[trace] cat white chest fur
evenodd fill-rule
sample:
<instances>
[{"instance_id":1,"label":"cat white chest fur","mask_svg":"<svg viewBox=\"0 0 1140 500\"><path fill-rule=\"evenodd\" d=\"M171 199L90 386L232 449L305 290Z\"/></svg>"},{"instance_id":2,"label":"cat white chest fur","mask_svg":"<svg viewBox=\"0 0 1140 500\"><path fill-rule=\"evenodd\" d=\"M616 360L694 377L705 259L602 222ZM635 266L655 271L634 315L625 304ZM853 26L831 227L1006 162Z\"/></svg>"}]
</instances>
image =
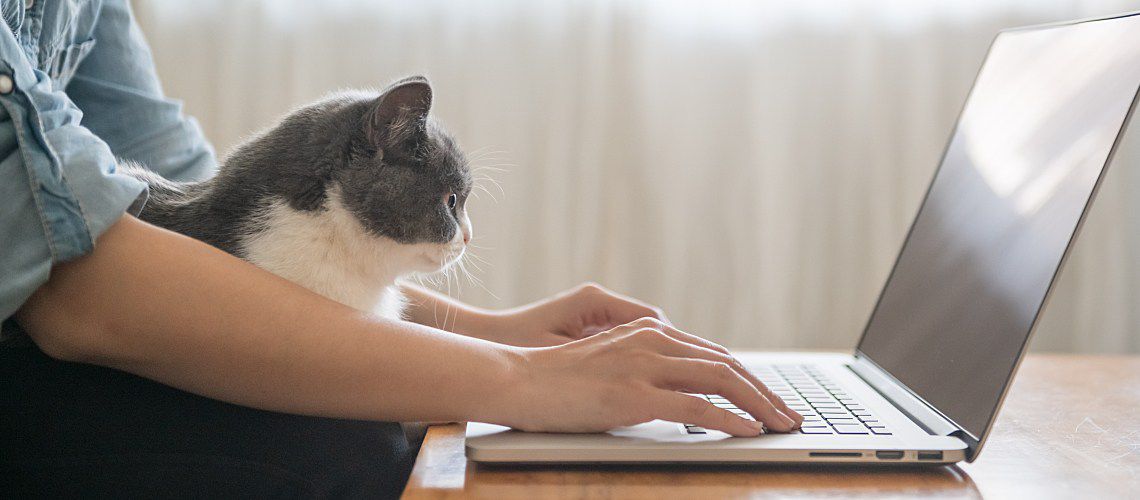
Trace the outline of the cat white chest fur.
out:
<instances>
[{"instance_id":1,"label":"cat white chest fur","mask_svg":"<svg viewBox=\"0 0 1140 500\"><path fill-rule=\"evenodd\" d=\"M282 201L272 202L258 220L258 230L242 238L243 257L258 266L326 297L362 311L374 312L390 319L400 319L404 301L397 287L397 280L421 270L425 261L423 245L405 245L391 239L370 234L343 205L337 192L330 190L325 209L311 212L293 209Z\"/></svg>"}]
</instances>

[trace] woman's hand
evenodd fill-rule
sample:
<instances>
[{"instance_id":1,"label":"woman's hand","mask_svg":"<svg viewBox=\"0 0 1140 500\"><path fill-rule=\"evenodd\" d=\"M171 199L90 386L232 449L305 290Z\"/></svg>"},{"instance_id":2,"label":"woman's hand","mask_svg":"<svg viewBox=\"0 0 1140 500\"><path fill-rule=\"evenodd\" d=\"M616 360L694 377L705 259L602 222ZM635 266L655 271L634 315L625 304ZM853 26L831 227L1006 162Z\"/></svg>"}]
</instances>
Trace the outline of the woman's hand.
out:
<instances>
[{"instance_id":1,"label":"woman's hand","mask_svg":"<svg viewBox=\"0 0 1140 500\"><path fill-rule=\"evenodd\" d=\"M671 325L661 309L629 297L615 293L593 283L587 283L552 297L520 307L491 314L490 327L496 334L485 337L503 343L527 347L555 346L594 335L641 318L652 318L666 325Z\"/></svg>"},{"instance_id":2,"label":"woman's hand","mask_svg":"<svg viewBox=\"0 0 1140 500\"><path fill-rule=\"evenodd\" d=\"M774 431L788 431L798 427L802 419L720 346L676 329L661 320L647 317L580 340L554 347L519 350L517 386L510 392L506 424L522 430L556 432L597 432L658 419L693 424L739 436L755 436L763 432L761 424ZM722 395L755 418L755 423L685 392Z\"/></svg>"}]
</instances>

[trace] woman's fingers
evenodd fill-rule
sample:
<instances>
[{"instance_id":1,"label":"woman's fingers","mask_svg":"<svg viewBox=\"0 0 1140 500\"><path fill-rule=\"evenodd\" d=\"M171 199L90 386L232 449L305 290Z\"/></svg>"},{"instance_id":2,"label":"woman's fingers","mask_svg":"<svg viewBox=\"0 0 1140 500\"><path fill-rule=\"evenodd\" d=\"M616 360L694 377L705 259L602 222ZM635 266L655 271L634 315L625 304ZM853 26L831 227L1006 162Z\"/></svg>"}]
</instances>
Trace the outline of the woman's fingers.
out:
<instances>
[{"instance_id":1,"label":"woman's fingers","mask_svg":"<svg viewBox=\"0 0 1140 500\"><path fill-rule=\"evenodd\" d=\"M578 294L584 301L585 305L584 309L603 312L603 318L610 326L624 324L642 318L651 318L665 324L671 324L661 309L636 299L611 291L594 283L588 283L578 287Z\"/></svg>"},{"instance_id":2,"label":"woman's fingers","mask_svg":"<svg viewBox=\"0 0 1140 500\"><path fill-rule=\"evenodd\" d=\"M721 346L669 326L646 320L639 320L639 324L654 325L646 328L659 334L640 335L647 342L652 344L651 349L667 356L683 358L695 358L727 364L754 386L782 414L793 421L793 428L798 427L803 421L802 415L789 408L785 402L775 394L741 363L733 357Z\"/></svg>"},{"instance_id":3,"label":"woman's fingers","mask_svg":"<svg viewBox=\"0 0 1140 500\"><path fill-rule=\"evenodd\" d=\"M740 409L745 411L774 431L786 432L795 429L796 421L784 414L763 394L759 391L735 369L726 363L692 358L678 358L662 356L655 360L657 381L659 387L667 389L693 391L709 394L716 394L726 398Z\"/></svg>"},{"instance_id":4,"label":"woman's fingers","mask_svg":"<svg viewBox=\"0 0 1140 500\"><path fill-rule=\"evenodd\" d=\"M727 410L719 408L702 398L674 391L664 390L656 390L652 394L648 403L650 411L657 418L668 421L693 424L708 429L721 431L734 436L747 437L756 436L764 432L764 426L759 422L746 419Z\"/></svg>"}]
</instances>

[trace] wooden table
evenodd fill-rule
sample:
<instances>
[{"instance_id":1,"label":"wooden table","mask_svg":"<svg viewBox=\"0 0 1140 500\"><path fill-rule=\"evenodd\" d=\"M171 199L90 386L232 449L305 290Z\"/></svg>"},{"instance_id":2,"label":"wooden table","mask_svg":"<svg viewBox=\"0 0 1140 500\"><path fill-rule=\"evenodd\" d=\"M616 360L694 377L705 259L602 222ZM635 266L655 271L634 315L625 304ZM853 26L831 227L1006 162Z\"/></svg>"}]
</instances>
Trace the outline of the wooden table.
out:
<instances>
[{"instance_id":1,"label":"wooden table","mask_svg":"<svg viewBox=\"0 0 1140 500\"><path fill-rule=\"evenodd\" d=\"M798 497L916 496L949 498L976 497L1033 499L1044 498L1140 498L1140 357L1030 355L1023 364L985 449L975 463L931 468L896 469L765 466L604 466L485 466L466 461L464 454L464 429L461 424L430 428L405 491L405 498L689 498L793 496Z\"/></svg>"}]
</instances>

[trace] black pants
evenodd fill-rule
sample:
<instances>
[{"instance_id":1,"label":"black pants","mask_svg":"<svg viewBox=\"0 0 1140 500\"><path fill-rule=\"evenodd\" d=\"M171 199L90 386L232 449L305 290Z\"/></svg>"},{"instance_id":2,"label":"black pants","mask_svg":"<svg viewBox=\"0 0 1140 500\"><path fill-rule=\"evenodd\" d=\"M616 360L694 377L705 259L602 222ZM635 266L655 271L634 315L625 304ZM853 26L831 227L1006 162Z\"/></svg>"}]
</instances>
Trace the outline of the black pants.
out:
<instances>
[{"instance_id":1,"label":"black pants","mask_svg":"<svg viewBox=\"0 0 1140 500\"><path fill-rule=\"evenodd\" d=\"M306 417L257 410L208 399L113 369L52 360L25 338L0 344L0 497L226 498L237 497L308 498L392 498L400 495L415 455L399 424Z\"/></svg>"}]
</instances>

